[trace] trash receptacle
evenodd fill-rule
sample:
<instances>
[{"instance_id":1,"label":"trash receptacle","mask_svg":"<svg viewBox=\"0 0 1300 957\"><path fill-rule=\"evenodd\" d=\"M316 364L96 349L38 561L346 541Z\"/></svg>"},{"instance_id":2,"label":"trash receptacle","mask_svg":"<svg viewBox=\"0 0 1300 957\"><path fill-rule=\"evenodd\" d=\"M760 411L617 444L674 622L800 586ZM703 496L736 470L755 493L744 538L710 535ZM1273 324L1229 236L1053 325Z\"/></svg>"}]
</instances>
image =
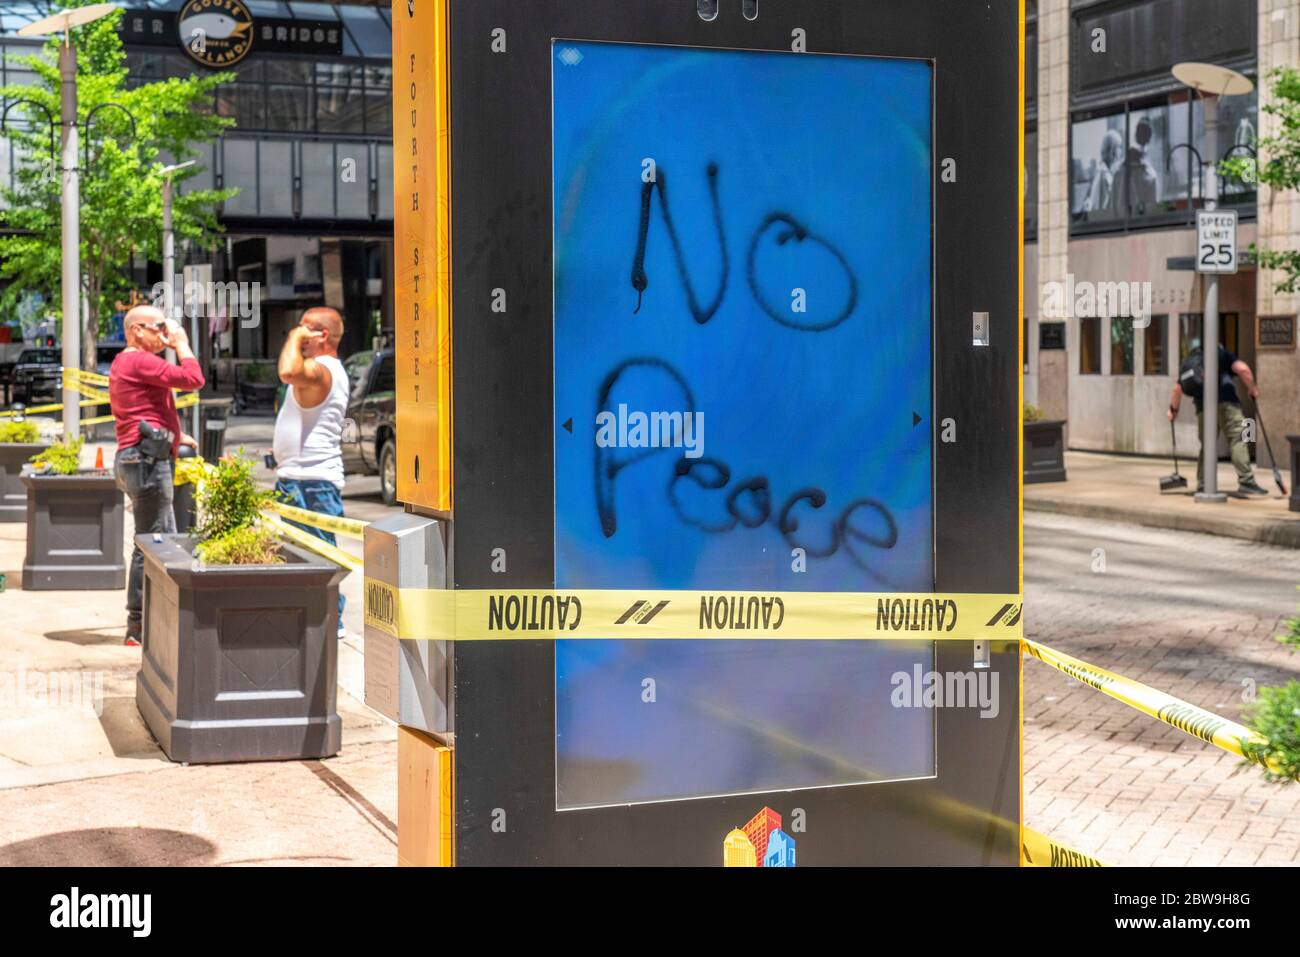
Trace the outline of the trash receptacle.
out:
<instances>
[{"instance_id":1,"label":"trash receptacle","mask_svg":"<svg viewBox=\"0 0 1300 957\"><path fill-rule=\"evenodd\" d=\"M200 420L201 436L196 437L200 443L200 453L206 462L216 462L223 453L225 432L232 400L228 398L208 399L200 401Z\"/></svg>"},{"instance_id":2,"label":"trash receptacle","mask_svg":"<svg viewBox=\"0 0 1300 957\"><path fill-rule=\"evenodd\" d=\"M195 504L194 500L195 486L190 482L184 482L173 487L173 508L177 533L189 533L195 522ZM177 459L193 458L197 453L191 446L182 445L177 449Z\"/></svg>"}]
</instances>

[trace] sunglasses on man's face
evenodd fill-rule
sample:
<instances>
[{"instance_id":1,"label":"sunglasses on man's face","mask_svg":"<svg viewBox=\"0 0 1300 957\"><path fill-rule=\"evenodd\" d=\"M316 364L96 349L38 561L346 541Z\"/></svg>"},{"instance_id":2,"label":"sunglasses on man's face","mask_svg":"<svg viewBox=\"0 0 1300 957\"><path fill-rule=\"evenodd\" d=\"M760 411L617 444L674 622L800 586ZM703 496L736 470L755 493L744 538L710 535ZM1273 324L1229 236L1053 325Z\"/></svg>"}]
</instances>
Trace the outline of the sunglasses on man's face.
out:
<instances>
[{"instance_id":1,"label":"sunglasses on man's face","mask_svg":"<svg viewBox=\"0 0 1300 957\"><path fill-rule=\"evenodd\" d=\"M136 324L138 328L151 330L157 332L163 331L166 327L166 322L164 321L146 323L144 322Z\"/></svg>"}]
</instances>

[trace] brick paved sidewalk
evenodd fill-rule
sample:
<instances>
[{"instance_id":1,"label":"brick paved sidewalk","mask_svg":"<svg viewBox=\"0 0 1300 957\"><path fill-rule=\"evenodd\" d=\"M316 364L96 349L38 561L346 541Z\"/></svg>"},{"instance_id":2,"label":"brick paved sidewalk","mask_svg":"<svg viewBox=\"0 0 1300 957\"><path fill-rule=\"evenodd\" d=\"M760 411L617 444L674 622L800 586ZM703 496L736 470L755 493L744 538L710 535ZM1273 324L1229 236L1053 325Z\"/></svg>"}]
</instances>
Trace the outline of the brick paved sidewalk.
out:
<instances>
[{"instance_id":1,"label":"brick paved sidewalk","mask_svg":"<svg viewBox=\"0 0 1300 957\"><path fill-rule=\"evenodd\" d=\"M1271 784L1238 757L1187 735L1098 692L1037 661L1026 658L1024 752L1025 824L1111 865L1300 865L1300 784ZM1056 649L1173 694L1229 719L1240 720L1244 694L1252 686L1275 685L1300 677L1300 657L1273 640L1286 616L1269 609L1257 614L1213 612L1188 604L1163 619L1152 604L1117 594L1107 606L1087 591L1103 587L1082 575L1077 583L1027 584L1027 609L1041 612L1029 620L1027 635ZM1278 601L1282 608L1294 603L1293 590ZM1027 571L1035 550L1027 546Z\"/></svg>"}]
</instances>

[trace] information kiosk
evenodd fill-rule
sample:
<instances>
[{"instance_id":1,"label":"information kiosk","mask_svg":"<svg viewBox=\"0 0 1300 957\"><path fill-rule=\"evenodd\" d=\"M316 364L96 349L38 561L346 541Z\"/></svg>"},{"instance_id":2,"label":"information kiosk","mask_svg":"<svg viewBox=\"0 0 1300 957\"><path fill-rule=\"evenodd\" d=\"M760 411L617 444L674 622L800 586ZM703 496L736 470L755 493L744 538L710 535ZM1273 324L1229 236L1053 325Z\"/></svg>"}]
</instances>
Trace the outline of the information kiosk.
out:
<instances>
[{"instance_id":1,"label":"information kiosk","mask_svg":"<svg viewBox=\"0 0 1300 957\"><path fill-rule=\"evenodd\" d=\"M1022 3L937 0L399 0L393 5L399 495L407 513L367 532L367 628L402 639L402 722L442 742L441 806L421 826L443 843L442 863L799 866L865 864L1017 865L1020 849Z\"/></svg>"}]
</instances>

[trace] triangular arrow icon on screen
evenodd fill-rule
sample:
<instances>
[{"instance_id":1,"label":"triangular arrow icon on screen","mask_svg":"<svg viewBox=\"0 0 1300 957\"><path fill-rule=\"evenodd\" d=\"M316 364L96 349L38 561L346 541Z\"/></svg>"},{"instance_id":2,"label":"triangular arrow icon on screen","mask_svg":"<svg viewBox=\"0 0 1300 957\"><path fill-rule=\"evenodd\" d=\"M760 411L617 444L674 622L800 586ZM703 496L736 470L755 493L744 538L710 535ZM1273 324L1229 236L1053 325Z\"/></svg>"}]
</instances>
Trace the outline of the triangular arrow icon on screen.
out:
<instances>
[{"instance_id":1,"label":"triangular arrow icon on screen","mask_svg":"<svg viewBox=\"0 0 1300 957\"><path fill-rule=\"evenodd\" d=\"M574 419L570 418L563 424L563 428L571 434L573 430L573 420Z\"/></svg>"},{"instance_id":2,"label":"triangular arrow icon on screen","mask_svg":"<svg viewBox=\"0 0 1300 957\"><path fill-rule=\"evenodd\" d=\"M920 416L916 413L914 411L912 415L913 421L913 427L919 424L922 420Z\"/></svg>"}]
</instances>

